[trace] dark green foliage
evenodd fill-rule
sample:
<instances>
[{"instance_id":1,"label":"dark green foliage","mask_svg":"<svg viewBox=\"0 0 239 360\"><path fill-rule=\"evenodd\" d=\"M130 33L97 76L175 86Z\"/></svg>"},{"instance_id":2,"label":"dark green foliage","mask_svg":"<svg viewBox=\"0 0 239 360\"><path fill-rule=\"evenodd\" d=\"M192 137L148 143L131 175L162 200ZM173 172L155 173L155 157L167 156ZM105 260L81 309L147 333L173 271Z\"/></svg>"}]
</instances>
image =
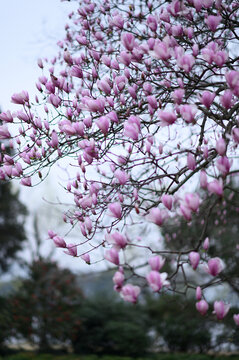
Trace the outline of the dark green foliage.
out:
<instances>
[{"instance_id":1,"label":"dark green foliage","mask_svg":"<svg viewBox=\"0 0 239 360\"><path fill-rule=\"evenodd\" d=\"M17 252L22 248L22 242L26 239L24 228L24 220L26 213L26 209L24 205L19 201L17 193L13 193L10 183L6 182L0 182L0 272L6 272L11 264L13 259L16 259Z\"/></svg>"},{"instance_id":2,"label":"dark green foliage","mask_svg":"<svg viewBox=\"0 0 239 360\"><path fill-rule=\"evenodd\" d=\"M29 273L28 278L23 280L20 289L10 298L12 318L12 325L15 336L21 336L28 341L38 345L41 351L48 349L54 344L60 344L70 339L75 317L75 309L80 306L82 299L82 294L77 285L76 276L70 270L58 268L57 264L49 261L37 260L32 263L29 267Z\"/></svg>"},{"instance_id":3,"label":"dark green foliage","mask_svg":"<svg viewBox=\"0 0 239 360\"><path fill-rule=\"evenodd\" d=\"M159 298L149 298L147 301L147 305L146 310L148 313L149 318L151 322L152 329L154 329L156 341L157 343L158 337L162 337L170 351L180 351L184 352L189 351L193 351L200 352L209 350L211 336L209 330L212 322L207 318L204 318L195 312L195 302L185 297L173 296L166 296L166 295Z\"/></svg>"},{"instance_id":4,"label":"dark green foliage","mask_svg":"<svg viewBox=\"0 0 239 360\"><path fill-rule=\"evenodd\" d=\"M80 321L76 334L72 342L75 352L88 354L114 354L126 356L140 356L145 354L150 344L150 338L148 333L147 320L144 311L140 305L135 305L118 302L111 297L103 296L98 296L87 300L80 308L78 314Z\"/></svg>"}]
</instances>

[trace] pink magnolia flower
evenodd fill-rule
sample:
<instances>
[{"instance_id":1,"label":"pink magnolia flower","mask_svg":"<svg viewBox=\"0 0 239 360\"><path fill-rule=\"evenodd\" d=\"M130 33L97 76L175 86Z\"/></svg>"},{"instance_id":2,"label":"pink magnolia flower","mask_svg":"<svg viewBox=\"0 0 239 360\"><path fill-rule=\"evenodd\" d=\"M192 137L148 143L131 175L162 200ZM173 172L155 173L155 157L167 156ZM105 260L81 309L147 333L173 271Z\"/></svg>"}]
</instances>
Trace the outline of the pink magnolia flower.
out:
<instances>
[{"instance_id":1,"label":"pink magnolia flower","mask_svg":"<svg viewBox=\"0 0 239 360\"><path fill-rule=\"evenodd\" d=\"M110 122L107 116L101 116L100 118L96 120L96 124L100 130L101 130L104 135L107 135L109 129L110 123Z\"/></svg>"},{"instance_id":2,"label":"pink magnolia flower","mask_svg":"<svg viewBox=\"0 0 239 360\"><path fill-rule=\"evenodd\" d=\"M189 152L187 156L187 165L190 170L194 170L196 167L196 163L195 156L191 153Z\"/></svg>"},{"instance_id":3,"label":"pink magnolia flower","mask_svg":"<svg viewBox=\"0 0 239 360\"><path fill-rule=\"evenodd\" d=\"M237 326L239 326L239 314L234 314L233 317L234 321Z\"/></svg>"},{"instance_id":4,"label":"pink magnolia flower","mask_svg":"<svg viewBox=\"0 0 239 360\"><path fill-rule=\"evenodd\" d=\"M123 273L121 271L117 271L114 275L113 277L113 281L115 285L114 289L119 292L121 289L123 285L124 281L125 278Z\"/></svg>"},{"instance_id":5,"label":"pink magnolia flower","mask_svg":"<svg viewBox=\"0 0 239 360\"><path fill-rule=\"evenodd\" d=\"M123 33L121 39L124 46L128 51L132 51L134 49L135 45L135 38L133 34L129 33Z\"/></svg>"},{"instance_id":6,"label":"pink magnolia flower","mask_svg":"<svg viewBox=\"0 0 239 360\"><path fill-rule=\"evenodd\" d=\"M205 315L207 312L209 307L208 303L204 300L200 300L200 301L196 303L196 308L200 313L201 315Z\"/></svg>"},{"instance_id":7,"label":"pink magnolia flower","mask_svg":"<svg viewBox=\"0 0 239 360\"><path fill-rule=\"evenodd\" d=\"M181 104L183 98L185 94L185 93L184 89L177 89L173 92L172 97L173 101L177 104ZM182 114L181 115L182 117Z\"/></svg>"},{"instance_id":8,"label":"pink magnolia flower","mask_svg":"<svg viewBox=\"0 0 239 360\"><path fill-rule=\"evenodd\" d=\"M134 140L138 140L139 135L141 126L139 117L135 116L130 116L126 122L124 124L124 135Z\"/></svg>"},{"instance_id":9,"label":"pink magnolia flower","mask_svg":"<svg viewBox=\"0 0 239 360\"><path fill-rule=\"evenodd\" d=\"M175 122L177 118L176 114L172 112L166 111L164 111L160 110L158 114L159 118L160 118L161 122L160 121L161 126L168 126L174 123L175 123Z\"/></svg>"},{"instance_id":10,"label":"pink magnolia flower","mask_svg":"<svg viewBox=\"0 0 239 360\"><path fill-rule=\"evenodd\" d=\"M177 63L179 67L179 68L183 69L186 73L189 73L191 70L195 62L195 60L194 56L189 54L186 54L178 58Z\"/></svg>"},{"instance_id":11,"label":"pink magnolia flower","mask_svg":"<svg viewBox=\"0 0 239 360\"><path fill-rule=\"evenodd\" d=\"M110 249L105 251L104 258L110 262L111 262L116 265L119 265L119 254L117 249L113 247L113 248Z\"/></svg>"},{"instance_id":12,"label":"pink magnolia flower","mask_svg":"<svg viewBox=\"0 0 239 360\"><path fill-rule=\"evenodd\" d=\"M222 196L223 194L223 184L221 180L221 179L219 180L213 180L212 182L208 183L207 187L209 192L213 193L219 196Z\"/></svg>"},{"instance_id":13,"label":"pink magnolia flower","mask_svg":"<svg viewBox=\"0 0 239 360\"><path fill-rule=\"evenodd\" d=\"M216 149L219 155L223 156L225 154L226 150L226 143L224 139L223 138L219 138L216 143Z\"/></svg>"},{"instance_id":14,"label":"pink magnolia flower","mask_svg":"<svg viewBox=\"0 0 239 360\"><path fill-rule=\"evenodd\" d=\"M218 26L221 21L221 16L215 16L212 15L208 16L205 20L205 21L207 25L211 31L215 32Z\"/></svg>"},{"instance_id":15,"label":"pink magnolia flower","mask_svg":"<svg viewBox=\"0 0 239 360\"><path fill-rule=\"evenodd\" d=\"M207 176L205 171L203 169L200 173L200 184L201 188L206 189L207 187L207 183L208 185L207 180Z\"/></svg>"},{"instance_id":16,"label":"pink magnolia flower","mask_svg":"<svg viewBox=\"0 0 239 360\"><path fill-rule=\"evenodd\" d=\"M225 156L221 156L223 157L220 157L217 161L216 165L218 169L224 176L227 175L230 170L231 164L231 163L227 157Z\"/></svg>"},{"instance_id":17,"label":"pink magnolia flower","mask_svg":"<svg viewBox=\"0 0 239 360\"><path fill-rule=\"evenodd\" d=\"M13 94L11 98L12 103L23 105L24 105L24 104L29 102L29 95L27 91L22 91L21 93Z\"/></svg>"},{"instance_id":18,"label":"pink magnolia flower","mask_svg":"<svg viewBox=\"0 0 239 360\"><path fill-rule=\"evenodd\" d=\"M206 252L208 250L209 246L209 238L208 237L204 240L203 244L203 248Z\"/></svg>"},{"instance_id":19,"label":"pink magnolia flower","mask_svg":"<svg viewBox=\"0 0 239 360\"><path fill-rule=\"evenodd\" d=\"M114 175L117 179L118 181L121 185L125 185L129 179L129 175L123 170L117 169L114 174Z\"/></svg>"},{"instance_id":20,"label":"pink magnolia flower","mask_svg":"<svg viewBox=\"0 0 239 360\"><path fill-rule=\"evenodd\" d=\"M140 294L140 290L139 286L135 286L131 284L126 284L128 285L123 286L120 293L122 297L124 300L129 302L136 303L139 295Z\"/></svg>"},{"instance_id":21,"label":"pink magnolia flower","mask_svg":"<svg viewBox=\"0 0 239 360\"><path fill-rule=\"evenodd\" d=\"M168 274L166 272L162 273L157 272L159 271L152 270L146 277L147 280L150 286L153 290L155 292L157 292L161 290L163 286L167 286L169 285L169 281L166 280Z\"/></svg>"},{"instance_id":22,"label":"pink magnolia flower","mask_svg":"<svg viewBox=\"0 0 239 360\"><path fill-rule=\"evenodd\" d=\"M76 65L73 65L70 72L71 76L77 77L79 78L83 78L83 72L80 66Z\"/></svg>"},{"instance_id":23,"label":"pink magnolia flower","mask_svg":"<svg viewBox=\"0 0 239 360\"><path fill-rule=\"evenodd\" d=\"M192 219L192 215L191 211L189 207L184 205L185 204L181 204L180 206L180 210L182 214L187 221L190 221Z\"/></svg>"},{"instance_id":24,"label":"pink magnolia flower","mask_svg":"<svg viewBox=\"0 0 239 360\"><path fill-rule=\"evenodd\" d=\"M167 43L163 41L161 41L157 39L155 42L154 48L153 49L153 53L157 59L160 59L166 61L171 58L171 55L169 47Z\"/></svg>"},{"instance_id":25,"label":"pink magnolia flower","mask_svg":"<svg viewBox=\"0 0 239 360\"><path fill-rule=\"evenodd\" d=\"M66 248L66 243L64 239L56 235L53 237L54 244L57 246L55 247Z\"/></svg>"},{"instance_id":26,"label":"pink magnolia flower","mask_svg":"<svg viewBox=\"0 0 239 360\"><path fill-rule=\"evenodd\" d=\"M90 264L90 255L88 253L84 253L86 254L81 255L81 259L87 263L85 264Z\"/></svg>"},{"instance_id":27,"label":"pink magnolia flower","mask_svg":"<svg viewBox=\"0 0 239 360\"><path fill-rule=\"evenodd\" d=\"M239 128L234 128L232 131L233 140L238 144L239 144Z\"/></svg>"},{"instance_id":28,"label":"pink magnolia flower","mask_svg":"<svg viewBox=\"0 0 239 360\"><path fill-rule=\"evenodd\" d=\"M180 114L184 120L188 123L192 123L194 120L195 116L197 112L197 107L194 105L185 104L180 106Z\"/></svg>"},{"instance_id":29,"label":"pink magnolia flower","mask_svg":"<svg viewBox=\"0 0 239 360\"><path fill-rule=\"evenodd\" d=\"M0 139L6 139L11 138L11 135L6 125L2 125L1 127L0 125Z\"/></svg>"},{"instance_id":30,"label":"pink magnolia flower","mask_svg":"<svg viewBox=\"0 0 239 360\"><path fill-rule=\"evenodd\" d=\"M111 213L111 216L116 217L116 218L121 219L122 215L122 211L121 204L119 202L116 202L109 204L108 207Z\"/></svg>"},{"instance_id":31,"label":"pink magnolia flower","mask_svg":"<svg viewBox=\"0 0 239 360\"><path fill-rule=\"evenodd\" d=\"M99 90L103 91L106 95L109 95L111 93L111 89L110 82L108 77L103 78L102 80L98 80L97 83L97 87L98 85Z\"/></svg>"},{"instance_id":32,"label":"pink magnolia flower","mask_svg":"<svg viewBox=\"0 0 239 360\"><path fill-rule=\"evenodd\" d=\"M147 217L148 220L154 223L159 226L161 226L168 217L168 214L166 210L161 210L158 208L152 208L150 211L148 216Z\"/></svg>"},{"instance_id":33,"label":"pink magnolia flower","mask_svg":"<svg viewBox=\"0 0 239 360\"><path fill-rule=\"evenodd\" d=\"M239 72L234 70L230 71L225 74L226 80L229 86L232 90L235 95L239 95Z\"/></svg>"},{"instance_id":34,"label":"pink magnolia flower","mask_svg":"<svg viewBox=\"0 0 239 360\"><path fill-rule=\"evenodd\" d=\"M172 208L173 202L173 196L166 194L162 196L162 202L165 207L169 210L173 209Z\"/></svg>"},{"instance_id":35,"label":"pink magnolia flower","mask_svg":"<svg viewBox=\"0 0 239 360\"><path fill-rule=\"evenodd\" d=\"M200 203L200 199L197 193L187 193L185 196L185 204L191 211L196 212L198 210Z\"/></svg>"},{"instance_id":36,"label":"pink magnolia flower","mask_svg":"<svg viewBox=\"0 0 239 360\"><path fill-rule=\"evenodd\" d=\"M213 313L216 314L218 320L222 320L227 314L230 308L230 304L226 304L222 301L215 301L214 304L214 309Z\"/></svg>"},{"instance_id":37,"label":"pink magnolia flower","mask_svg":"<svg viewBox=\"0 0 239 360\"><path fill-rule=\"evenodd\" d=\"M10 111L9 110L5 112L1 112L0 114L0 118L3 122L7 122L12 123L13 121L13 117Z\"/></svg>"},{"instance_id":38,"label":"pink magnolia flower","mask_svg":"<svg viewBox=\"0 0 239 360\"><path fill-rule=\"evenodd\" d=\"M119 28L119 29L123 29L124 24L124 20L121 15L118 14L114 16L112 20L112 24Z\"/></svg>"},{"instance_id":39,"label":"pink magnolia flower","mask_svg":"<svg viewBox=\"0 0 239 360\"><path fill-rule=\"evenodd\" d=\"M201 103L208 109L209 109L213 102L216 95L216 94L209 91L204 91L202 94L201 98L200 99Z\"/></svg>"},{"instance_id":40,"label":"pink magnolia flower","mask_svg":"<svg viewBox=\"0 0 239 360\"><path fill-rule=\"evenodd\" d=\"M157 20L155 16L151 15L150 14L147 18L147 24L151 30L155 32L157 29Z\"/></svg>"},{"instance_id":41,"label":"pink magnolia flower","mask_svg":"<svg viewBox=\"0 0 239 360\"><path fill-rule=\"evenodd\" d=\"M106 234L105 239L106 237L106 241L110 244L112 244L116 247L120 249L123 248L125 248L127 244L127 240L125 236L118 232L115 232L111 234Z\"/></svg>"},{"instance_id":42,"label":"pink magnolia flower","mask_svg":"<svg viewBox=\"0 0 239 360\"><path fill-rule=\"evenodd\" d=\"M74 244L69 244L66 246L67 250L68 251L64 251L65 253L71 256L76 257L77 255L77 246Z\"/></svg>"},{"instance_id":43,"label":"pink magnolia flower","mask_svg":"<svg viewBox=\"0 0 239 360\"><path fill-rule=\"evenodd\" d=\"M20 182L22 185L30 187L32 186L31 181L31 177L24 177L26 178L22 178Z\"/></svg>"},{"instance_id":44,"label":"pink magnolia flower","mask_svg":"<svg viewBox=\"0 0 239 360\"><path fill-rule=\"evenodd\" d=\"M197 286L196 291L196 300L199 301L201 300L202 296L202 291L200 286Z\"/></svg>"},{"instance_id":45,"label":"pink magnolia flower","mask_svg":"<svg viewBox=\"0 0 239 360\"><path fill-rule=\"evenodd\" d=\"M213 276L217 276L223 269L223 267L224 267L221 259L217 257L216 257L209 260L207 266L205 267L205 271L209 273L209 274Z\"/></svg>"},{"instance_id":46,"label":"pink magnolia flower","mask_svg":"<svg viewBox=\"0 0 239 360\"><path fill-rule=\"evenodd\" d=\"M223 107L227 109L230 109L232 106L233 105L232 100L233 94L231 90L226 90L220 98L220 101Z\"/></svg>"},{"instance_id":47,"label":"pink magnolia flower","mask_svg":"<svg viewBox=\"0 0 239 360\"><path fill-rule=\"evenodd\" d=\"M150 257L148 261L150 266L152 270L156 271L160 271L160 269L164 266L165 260L165 259L161 257L163 256L158 255L156 256Z\"/></svg>"},{"instance_id":48,"label":"pink magnolia flower","mask_svg":"<svg viewBox=\"0 0 239 360\"><path fill-rule=\"evenodd\" d=\"M200 256L198 252L193 251L189 253L189 258L191 265L194 270L196 270L196 269L198 266L200 260Z\"/></svg>"}]
</instances>

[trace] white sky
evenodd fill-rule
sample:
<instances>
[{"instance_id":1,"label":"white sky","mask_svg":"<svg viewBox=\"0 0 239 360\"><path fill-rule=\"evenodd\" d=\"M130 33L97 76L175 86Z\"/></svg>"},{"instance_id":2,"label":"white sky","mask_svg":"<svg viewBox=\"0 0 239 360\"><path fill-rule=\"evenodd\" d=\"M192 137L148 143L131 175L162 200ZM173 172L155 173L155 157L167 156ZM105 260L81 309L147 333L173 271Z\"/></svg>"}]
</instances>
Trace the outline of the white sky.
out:
<instances>
[{"instance_id":1,"label":"white sky","mask_svg":"<svg viewBox=\"0 0 239 360\"><path fill-rule=\"evenodd\" d=\"M14 111L18 108L10 102L12 94L26 89L29 93L32 99L36 93L35 83L41 72L37 65L37 59L41 57L52 57L57 54L58 49L56 42L64 37L65 32L64 27L67 21L67 16L76 6L76 2L62 2L59 0L0 0L0 12L1 16L0 27L0 46L1 50L0 67L0 106L3 111L9 110ZM55 216L55 207L50 207L44 202L43 197L49 200L56 200L57 194L55 191L56 186L59 181L58 176L53 174L41 186L32 189L21 187L21 199L27 206L31 214L35 212L39 215L40 219L41 236L45 241L46 245L43 250L43 253L47 254L52 245L51 240L45 240L47 237L47 229L51 228L55 230L60 227L58 221L62 219L60 211ZM81 260L73 258L64 254L61 249L55 249L54 258L58 259L61 265L67 266L75 270L80 269L84 271L93 270L93 268L83 264ZM30 238L32 238L32 219L30 218L27 225L27 232ZM28 252L24 251L22 257L29 258Z\"/></svg>"}]
</instances>

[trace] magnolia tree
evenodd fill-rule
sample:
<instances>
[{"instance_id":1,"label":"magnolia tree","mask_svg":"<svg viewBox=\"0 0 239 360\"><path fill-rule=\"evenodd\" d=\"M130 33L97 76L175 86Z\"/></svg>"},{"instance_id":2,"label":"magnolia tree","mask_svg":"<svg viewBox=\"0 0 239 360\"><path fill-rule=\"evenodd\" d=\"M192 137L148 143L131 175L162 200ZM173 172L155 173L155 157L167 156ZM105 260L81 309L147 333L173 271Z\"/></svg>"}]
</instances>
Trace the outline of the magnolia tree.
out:
<instances>
[{"instance_id":1,"label":"magnolia tree","mask_svg":"<svg viewBox=\"0 0 239 360\"><path fill-rule=\"evenodd\" d=\"M237 1L199 0L147 1L113 0L95 1L85 0L79 2L77 10L69 14L69 24L65 25L66 34L65 39L58 42L60 52L52 59L39 59L38 64L43 73L35 84L39 93L33 102L26 91L12 95L12 102L19 106L15 113L5 112L0 115L3 124L0 128L1 139L10 139L15 151L15 156L8 156L2 148L0 173L1 179L18 178L22 185L32 187L43 181L52 165L65 159L68 164L69 181L61 185L74 202L74 207L65 210L64 221L81 231L83 239L74 244L51 230L48 235L56 245L72 256L79 257L88 263L94 262L99 251L104 247L104 259L118 267L113 279L116 289L126 301L136 302L142 288L133 282L129 272L140 277L142 286L149 285L154 292L177 291L177 275L181 272L187 289L192 288L196 289L196 308L203 316L210 309L204 291L206 287L222 283L217 274L222 273L224 264L219 255L211 259L207 252L211 241L205 238L208 221L213 208L224 201L224 191L230 188L232 198L237 187L239 130L239 59L238 55L239 39L239 5ZM179 215L189 223L197 216L204 197L209 201L194 247L184 245L183 251L168 250L166 244L130 235L130 228L139 226L144 223L154 223L158 228ZM230 306L222 298L214 302L214 313L221 320L228 312ZM188 280L187 273L204 271L205 281L193 286ZM130 261L126 251L133 248L143 252L138 261ZM168 273L161 271L170 261L171 269ZM235 323L239 325L239 315L234 314ZM235 242L235 253L238 257L238 248Z\"/></svg>"}]
</instances>

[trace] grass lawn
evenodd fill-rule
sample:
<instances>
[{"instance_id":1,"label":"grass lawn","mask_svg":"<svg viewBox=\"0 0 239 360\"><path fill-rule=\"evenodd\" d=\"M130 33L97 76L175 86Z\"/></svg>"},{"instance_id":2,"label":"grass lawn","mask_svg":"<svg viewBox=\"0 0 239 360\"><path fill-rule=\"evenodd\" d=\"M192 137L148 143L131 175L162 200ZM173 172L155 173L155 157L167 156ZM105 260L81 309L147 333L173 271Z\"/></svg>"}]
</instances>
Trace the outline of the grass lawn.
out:
<instances>
[{"instance_id":1,"label":"grass lawn","mask_svg":"<svg viewBox=\"0 0 239 360\"><path fill-rule=\"evenodd\" d=\"M197 354L183 354L179 353L171 354L159 354L142 358L136 358L113 356L103 356L99 357L95 355L78 355L68 354L64 355L44 354L36 354L28 352L22 352L17 354L0 357L0 360L227 360L225 359L232 360L239 360L239 355L231 355L227 356L217 355L213 356L201 354L195 355Z\"/></svg>"}]
</instances>

